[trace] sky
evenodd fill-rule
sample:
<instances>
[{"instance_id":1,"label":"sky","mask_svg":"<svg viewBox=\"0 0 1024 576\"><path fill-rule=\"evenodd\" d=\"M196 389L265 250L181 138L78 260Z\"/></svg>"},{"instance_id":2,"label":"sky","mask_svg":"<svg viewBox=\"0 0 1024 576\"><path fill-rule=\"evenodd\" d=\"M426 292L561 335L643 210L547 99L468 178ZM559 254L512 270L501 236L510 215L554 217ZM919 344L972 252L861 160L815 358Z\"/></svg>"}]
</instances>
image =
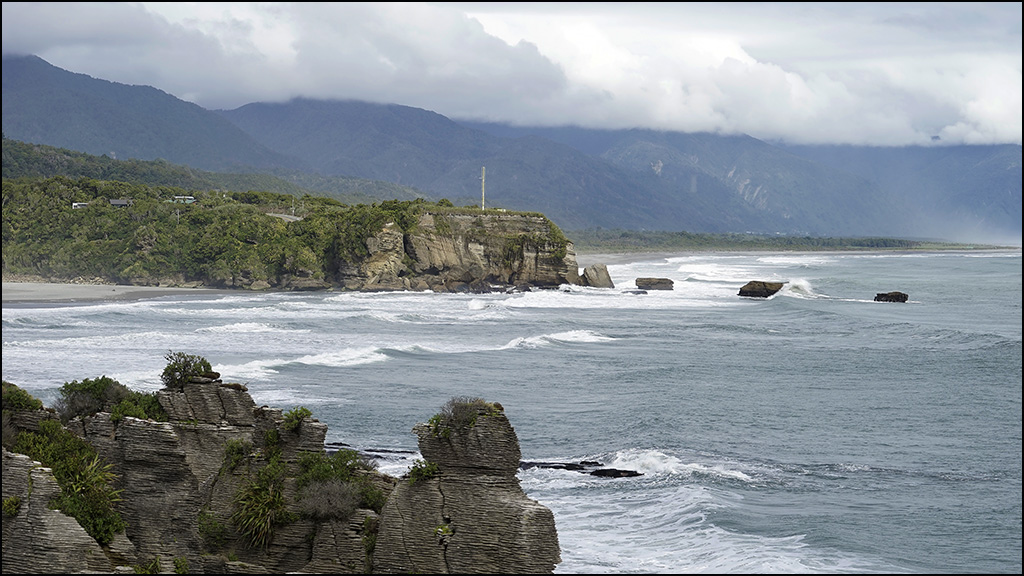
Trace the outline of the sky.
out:
<instances>
[{"instance_id":1,"label":"sky","mask_svg":"<svg viewBox=\"0 0 1024 576\"><path fill-rule=\"evenodd\" d=\"M671 131L751 135L762 140L798 144L843 144L881 146L1022 143L1021 3L869 3L615 3L432 3L2 2L3 54L35 54L58 68L114 82L154 87L210 110L233 109L254 102L283 102L296 97L371 101L423 108L454 119L498 122L524 126L575 126L612 129L644 128Z\"/></svg>"}]
</instances>

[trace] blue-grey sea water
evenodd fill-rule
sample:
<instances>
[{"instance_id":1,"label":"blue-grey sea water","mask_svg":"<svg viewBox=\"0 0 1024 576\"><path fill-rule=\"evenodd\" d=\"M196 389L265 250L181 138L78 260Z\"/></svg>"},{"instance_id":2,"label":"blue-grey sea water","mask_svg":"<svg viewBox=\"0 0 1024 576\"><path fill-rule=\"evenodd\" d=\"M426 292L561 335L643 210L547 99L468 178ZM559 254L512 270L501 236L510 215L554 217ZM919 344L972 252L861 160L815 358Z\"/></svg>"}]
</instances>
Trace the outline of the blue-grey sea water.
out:
<instances>
[{"instance_id":1,"label":"blue-grey sea water","mask_svg":"<svg viewBox=\"0 0 1024 576\"><path fill-rule=\"evenodd\" d=\"M433 415L452 396L472 396L502 403L520 441L524 462L594 462L643 474L632 478L601 478L570 470L531 468L518 473L524 492L553 511L563 558L555 573L1021 573L1022 275L1020 250L918 253L713 253L642 255L608 265L615 289L570 288L510 294L358 293L292 293L174 296L127 302L3 305L3 377L51 404L62 383L106 375L138 390L155 391L169 350L203 355L227 381L246 383L256 402L286 409L303 405L329 426L328 439L380 455L380 470L400 476L418 455L412 427ZM782 281L785 288L769 299L741 298L737 290L749 280ZM635 294L637 277L670 277L674 289ZM907 292L908 303L873 302L876 292Z\"/></svg>"}]
</instances>

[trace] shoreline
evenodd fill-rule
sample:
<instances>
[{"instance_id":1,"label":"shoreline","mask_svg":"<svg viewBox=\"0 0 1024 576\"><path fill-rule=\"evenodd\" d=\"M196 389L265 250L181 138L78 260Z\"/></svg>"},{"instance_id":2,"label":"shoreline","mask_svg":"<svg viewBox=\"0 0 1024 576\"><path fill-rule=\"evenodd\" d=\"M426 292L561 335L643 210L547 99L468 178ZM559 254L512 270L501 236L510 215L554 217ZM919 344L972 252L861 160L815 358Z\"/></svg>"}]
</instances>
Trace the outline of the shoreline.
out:
<instances>
[{"instance_id":1,"label":"shoreline","mask_svg":"<svg viewBox=\"0 0 1024 576\"><path fill-rule=\"evenodd\" d=\"M250 292L242 289L208 288L198 287L136 286L132 285L46 282L28 279L21 281L12 279L2 281L2 305L43 304L49 303L60 304L111 301L132 301L150 298L187 295L223 296ZM699 254L733 252L727 251L682 249L677 251L584 252L575 256L581 273L588 266L594 264L613 265L653 261L668 258ZM1020 251L1020 247L1008 247L980 250L937 250L934 252L987 252ZM932 252L932 250L866 250L862 252L898 252L905 253ZM795 250L791 252L849 253L835 250L810 251Z\"/></svg>"},{"instance_id":2,"label":"shoreline","mask_svg":"<svg viewBox=\"0 0 1024 576\"><path fill-rule=\"evenodd\" d=\"M99 301L129 301L166 296L187 294L224 295L235 293L231 290L206 288L163 287L102 284L91 284L36 282L13 282L3 281L2 286L2 304L95 302Z\"/></svg>"}]
</instances>

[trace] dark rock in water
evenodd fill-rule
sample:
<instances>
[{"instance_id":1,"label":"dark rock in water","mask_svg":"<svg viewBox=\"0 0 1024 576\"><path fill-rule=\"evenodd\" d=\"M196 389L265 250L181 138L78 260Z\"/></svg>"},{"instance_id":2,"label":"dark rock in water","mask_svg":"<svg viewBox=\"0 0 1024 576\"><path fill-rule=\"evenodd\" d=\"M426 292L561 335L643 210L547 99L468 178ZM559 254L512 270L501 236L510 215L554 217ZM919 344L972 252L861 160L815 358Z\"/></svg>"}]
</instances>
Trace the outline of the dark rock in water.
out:
<instances>
[{"instance_id":1,"label":"dark rock in water","mask_svg":"<svg viewBox=\"0 0 1024 576\"><path fill-rule=\"evenodd\" d=\"M642 473L635 471L610 468L601 468L600 462L592 461L582 461L578 463L542 462L524 462L519 463L521 469L539 468L558 469L577 471L599 477L617 478L642 476Z\"/></svg>"},{"instance_id":2,"label":"dark rock in water","mask_svg":"<svg viewBox=\"0 0 1024 576\"><path fill-rule=\"evenodd\" d=\"M626 294L636 294L640 295L647 294L647 290L624 290L623 293Z\"/></svg>"},{"instance_id":3,"label":"dark rock in water","mask_svg":"<svg viewBox=\"0 0 1024 576\"><path fill-rule=\"evenodd\" d=\"M665 278L652 278L646 277L644 278L637 278L635 282L638 289L645 290L673 290L674 283L671 279Z\"/></svg>"},{"instance_id":4,"label":"dark rock in water","mask_svg":"<svg viewBox=\"0 0 1024 576\"><path fill-rule=\"evenodd\" d=\"M601 477L619 478L628 477L634 477L643 475L640 472L610 468L603 468L601 469L590 471L590 475Z\"/></svg>"},{"instance_id":5,"label":"dark rock in water","mask_svg":"<svg viewBox=\"0 0 1024 576\"><path fill-rule=\"evenodd\" d=\"M583 463L570 463L548 462L520 462L520 468L524 470L534 468L560 469L578 471L583 471L586 469L587 465Z\"/></svg>"},{"instance_id":6,"label":"dark rock in water","mask_svg":"<svg viewBox=\"0 0 1024 576\"><path fill-rule=\"evenodd\" d=\"M896 291L885 293L877 293L874 299L877 302L907 302L909 297L908 294Z\"/></svg>"},{"instance_id":7,"label":"dark rock in water","mask_svg":"<svg viewBox=\"0 0 1024 576\"><path fill-rule=\"evenodd\" d=\"M776 293L783 287L785 283L780 282L750 281L740 289L738 295L746 297L768 298Z\"/></svg>"}]
</instances>

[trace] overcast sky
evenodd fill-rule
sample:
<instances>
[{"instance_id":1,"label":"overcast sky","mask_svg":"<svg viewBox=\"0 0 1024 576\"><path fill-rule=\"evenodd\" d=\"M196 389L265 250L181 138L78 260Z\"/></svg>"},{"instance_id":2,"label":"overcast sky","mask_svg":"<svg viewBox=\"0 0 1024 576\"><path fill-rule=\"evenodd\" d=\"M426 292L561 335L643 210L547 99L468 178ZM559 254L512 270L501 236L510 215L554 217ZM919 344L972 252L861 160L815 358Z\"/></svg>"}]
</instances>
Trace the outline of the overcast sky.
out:
<instances>
[{"instance_id":1,"label":"overcast sky","mask_svg":"<svg viewBox=\"0 0 1024 576\"><path fill-rule=\"evenodd\" d=\"M1021 3L383 3L36 3L2 2L3 54L34 54L63 69L121 83L152 86L208 109L231 109L253 102L281 102L296 97L363 100L424 108L454 118L525 124L743 133L771 141L876 145L957 144L1022 143Z\"/></svg>"}]
</instances>

